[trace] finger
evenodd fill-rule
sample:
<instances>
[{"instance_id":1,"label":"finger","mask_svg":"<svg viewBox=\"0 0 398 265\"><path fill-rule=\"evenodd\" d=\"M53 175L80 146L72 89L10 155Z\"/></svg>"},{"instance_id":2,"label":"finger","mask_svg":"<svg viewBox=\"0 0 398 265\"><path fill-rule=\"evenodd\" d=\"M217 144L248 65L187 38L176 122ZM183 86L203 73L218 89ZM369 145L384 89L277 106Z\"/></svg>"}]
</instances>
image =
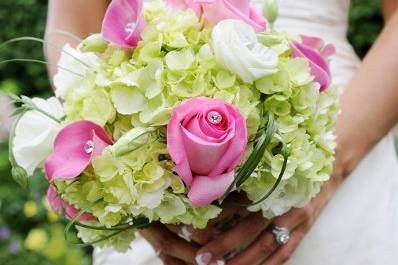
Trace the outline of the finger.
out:
<instances>
[{"instance_id":1,"label":"finger","mask_svg":"<svg viewBox=\"0 0 398 265\"><path fill-rule=\"evenodd\" d=\"M231 259L228 264L232 265L245 264L257 264L263 260L271 253L275 251L278 246L278 244L275 239L273 235L269 232L264 232L264 234L258 238L255 242L242 252L238 255Z\"/></svg>"},{"instance_id":2,"label":"finger","mask_svg":"<svg viewBox=\"0 0 398 265\"><path fill-rule=\"evenodd\" d=\"M200 245L203 245L207 243L213 238L218 234L214 233L212 228L207 228L202 230L194 229L192 226L188 225L182 225L178 226L172 225L166 225L167 228L172 232L177 235L181 238L188 242L192 242L192 241Z\"/></svg>"},{"instance_id":3,"label":"finger","mask_svg":"<svg viewBox=\"0 0 398 265\"><path fill-rule=\"evenodd\" d=\"M172 225L165 226L171 231L187 241L190 242L191 240L201 245L203 245L209 242L213 239L217 237L222 231L226 230L235 225L238 220L248 214L246 208L242 205L247 201L246 197L240 194L235 194L232 196L228 197L222 206L223 210L217 218L210 220L208 224L205 229L195 229L191 226L185 225L176 226Z\"/></svg>"},{"instance_id":4,"label":"finger","mask_svg":"<svg viewBox=\"0 0 398 265\"><path fill-rule=\"evenodd\" d=\"M280 246L276 240L274 235L269 231L264 231L260 237L250 246L241 253L230 260L229 265L246 264L257 264L265 259L274 253ZM294 209L279 217L275 218L273 222L273 226L283 227L288 229L290 231L294 231L299 225L305 221L304 217L299 209Z\"/></svg>"},{"instance_id":5,"label":"finger","mask_svg":"<svg viewBox=\"0 0 398 265\"><path fill-rule=\"evenodd\" d=\"M289 259L296 249L301 241L302 241L306 233L305 229L304 229L300 227L294 231L291 236L291 238L288 242L288 243L282 246L267 259L265 261L262 265L280 265L284 263L289 260Z\"/></svg>"},{"instance_id":6,"label":"finger","mask_svg":"<svg viewBox=\"0 0 398 265\"><path fill-rule=\"evenodd\" d=\"M178 237L178 236L171 232L164 226L160 224L154 224L148 228L140 231L140 233L154 248L154 249L162 254L173 257L179 259L188 263L195 263L195 255L198 250L197 246L191 243L189 243Z\"/></svg>"},{"instance_id":7,"label":"finger","mask_svg":"<svg viewBox=\"0 0 398 265\"><path fill-rule=\"evenodd\" d=\"M264 218L261 213L252 213L245 218L240 221L236 226L225 232L221 234L215 239L199 250L198 254L195 258L198 264L207 264L214 263L223 264L224 256L234 251L245 247L251 243L262 233L265 228L269 225L270 221Z\"/></svg>"},{"instance_id":8,"label":"finger","mask_svg":"<svg viewBox=\"0 0 398 265\"><path fill-rule=\"evenodd\" d=\"M159 257L162 261L164 265L186 265L186 263L184 263L184 262L173 257L161 254L160 253Z\"/></svg>"},{"instance_id":9,"label":"finger","mask_svg":"<svg viewBox=\"0 0 398 265\"><path fill-rule=\"evenodd\" d=\"M234 193L226 198L222 205L223 210L219 216L216 218L209 221L208 227L215 226L229 219L233 216L236 215L240 216L244 216L248 215L245 204L249 202L246 196L246 195L239 193Z\"/></svg>"}]
</instances>

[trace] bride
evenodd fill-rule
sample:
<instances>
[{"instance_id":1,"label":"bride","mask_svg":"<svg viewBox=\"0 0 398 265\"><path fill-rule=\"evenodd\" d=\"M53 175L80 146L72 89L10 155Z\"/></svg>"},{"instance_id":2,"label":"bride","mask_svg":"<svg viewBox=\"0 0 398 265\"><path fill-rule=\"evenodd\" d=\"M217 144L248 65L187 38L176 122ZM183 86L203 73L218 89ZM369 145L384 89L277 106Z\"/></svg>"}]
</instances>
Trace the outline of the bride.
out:
<instances>
[{"instance_id":1,"label":"bride","mask_svg":"<svg viewBox=\"0 0 398 265\"><path fill-rule=\"evenodd\" d=\"M342 94L341 101L342 111L336 132L338 144L333 176L320 193L309 205L300 209L293 209L285 214L272 220L267 220L258 214L248 214L237 220L230 229L219 230L216 222L212 222L206 230L196 231L188 227L176 227L154 226L142 232L142 237L135 241L130 252L123 254L114 253L109 249L95 250L94 265L151 265L214 264L249 265L254 264L277 265L281 264L302 265L363 265L392 265L398 263L398 166L390 130L398 121L398 0L383 0L386 25L375 44L361 64L346 39L348 9L350 5L349 0L279 0L279 17L274 27L293 33L319 36L336 46L337 54L332 61L332 69L335 83L341 87ZM109 1L103 0L51 0L49 6L47 41L61 45L70 42L69 38L53 33L57 30L67 31L82 37L100 30L101 22ZM283 242L277 241L271 227L287 228L291 236ZM216 221L221 221L240 210L227 204L223 215ZM50 63L55 64L59 55L56 50L48 48L46 52ZM262 0L252 2L261 9ZM182 239L178 234L188 237L192 242ZM238 0L222 0L232 2Z\"/></svg>"}]
</instances>

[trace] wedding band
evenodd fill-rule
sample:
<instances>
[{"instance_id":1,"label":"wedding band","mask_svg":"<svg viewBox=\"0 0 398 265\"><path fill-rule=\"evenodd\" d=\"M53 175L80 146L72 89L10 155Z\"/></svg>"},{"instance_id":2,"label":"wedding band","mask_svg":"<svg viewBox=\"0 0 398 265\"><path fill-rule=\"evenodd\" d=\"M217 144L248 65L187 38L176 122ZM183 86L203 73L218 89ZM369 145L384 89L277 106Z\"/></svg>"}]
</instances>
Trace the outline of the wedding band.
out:
<instances>
[{"instance_id":1,"label":"wedding band","mask_svg":"<svg viewBox=\"0 0 398 265\"><path fill-rule=\"evenodd\" d=\"M188 242L192 242L191 241L192 232L189 230L188 226L184 225L181 229L181 234L180 232L179 236L184 239Z\"/></svg>"},{"instance_id":2,"label":"wedding band","mask_svg":"<svg viewBox=\"0 0 398 265\"><path fill-rule=\"evenodd\" d=\"M290 237L290 232L287 228L283 227L274 226L274 227L271 232L275 237L275 238L279 245L284 245L289 241Z\"/></svg>"}]
</instances>

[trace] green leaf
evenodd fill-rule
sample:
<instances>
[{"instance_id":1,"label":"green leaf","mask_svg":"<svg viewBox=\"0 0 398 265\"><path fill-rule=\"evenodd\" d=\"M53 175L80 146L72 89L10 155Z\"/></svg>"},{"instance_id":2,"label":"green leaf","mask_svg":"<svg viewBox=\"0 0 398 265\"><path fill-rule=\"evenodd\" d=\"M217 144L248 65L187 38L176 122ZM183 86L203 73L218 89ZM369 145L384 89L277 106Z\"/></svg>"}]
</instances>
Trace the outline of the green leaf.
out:
<instances>
[{"instance_id":1,"label":"green leaf","mask_svg":"<svg viewBox=\"0 0 398 265\"><path fill-rule=\"evenodd\" d=\"M11 171L13 179L24 189L28 189L28 183L29 185L28 179L28 175L26 171L26 170L21 167L17 166L13 166L15 167L12 167L12 171Z\"/></svg>"},{"instance_id":2,"label":"green leaf","mask_svg":"<svg viewBox=\"0 0 398 265\"><path fill-rule=\"evenodd\" d=\"M24 169L18 165L15 159L13 151L13 147L16 127L22 115L19 115L15 120L12 125L9 135L9 160L12 167L11 173L13 178L23 189L27 189L29 185L28 175L25 169Z\"/></svg>"}]
</instances>

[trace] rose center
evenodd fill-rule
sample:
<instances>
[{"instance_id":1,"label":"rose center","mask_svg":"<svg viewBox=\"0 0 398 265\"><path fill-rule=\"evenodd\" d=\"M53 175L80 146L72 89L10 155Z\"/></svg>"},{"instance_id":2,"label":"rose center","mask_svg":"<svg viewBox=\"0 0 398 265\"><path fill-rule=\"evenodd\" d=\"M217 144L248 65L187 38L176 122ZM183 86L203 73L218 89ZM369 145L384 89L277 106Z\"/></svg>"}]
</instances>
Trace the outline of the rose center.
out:
<instances>
[{"instance_id":1,"label":"rose center","mask_svg":"<svg viewBox=\"0 0 398 265\"><path fill-rule=\"evenodd\" d=\"M221 123L222 121L222 116L219 112L215 111L210 111L207 116L207 120L212 124L217 125Z\"/></svg>"}]
</instances>

